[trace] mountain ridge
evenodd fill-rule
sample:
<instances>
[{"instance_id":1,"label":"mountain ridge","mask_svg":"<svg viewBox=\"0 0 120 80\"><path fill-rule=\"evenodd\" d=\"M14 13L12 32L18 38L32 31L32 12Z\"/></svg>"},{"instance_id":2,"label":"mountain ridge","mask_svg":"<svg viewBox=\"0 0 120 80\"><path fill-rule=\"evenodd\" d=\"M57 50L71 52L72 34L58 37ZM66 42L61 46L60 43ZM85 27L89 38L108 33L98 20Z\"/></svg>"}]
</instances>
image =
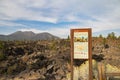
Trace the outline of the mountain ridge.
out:
<instances>
[{"instance_id":1,"label":"mountain ridge","mask_svg":"<svg viewBox=\"0 0 120 80\"><path fill-rule=\"evenodd\" d=\"M0 34L0 40L47 40L60 39L60 38L47 32L39 33L37 33L37 34L31 31L16 31L16 32L6 35L4 35Z\"/></svg>"}]
</instances>

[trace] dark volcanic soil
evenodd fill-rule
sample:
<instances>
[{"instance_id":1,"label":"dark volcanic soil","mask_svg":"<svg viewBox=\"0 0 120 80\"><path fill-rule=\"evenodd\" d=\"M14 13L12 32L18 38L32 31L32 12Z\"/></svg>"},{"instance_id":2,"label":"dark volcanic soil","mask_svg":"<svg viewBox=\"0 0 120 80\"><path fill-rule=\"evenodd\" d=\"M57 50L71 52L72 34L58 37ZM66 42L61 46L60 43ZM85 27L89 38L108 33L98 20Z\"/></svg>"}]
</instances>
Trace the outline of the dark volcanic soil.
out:
<instances>
[{"instance_id":1,"label":"dark volcanic soil","mask_svg":"<svg viewBox=\"0 0 120 80\"><path fill-rule=\"evenodd\" d=\"M49 41L13 41L3 42L1 43L5 46L2 47L0 46L1 47L0 52L0 80L5 80L9 79L18 80L30 79L45 80L68 80L68 75L70 72L71 71L70 66L70 41L68 40L53 40ZM93 38L92 43L92 51L93 59L94 59L99 62L108 63L112 65L116 66L120 68L120 40L118 39L113 40L111 39L97 38ZM75 63L78 65L83 63L85 61L81 61L83 62Z\"/></svg>"}]
</instances>

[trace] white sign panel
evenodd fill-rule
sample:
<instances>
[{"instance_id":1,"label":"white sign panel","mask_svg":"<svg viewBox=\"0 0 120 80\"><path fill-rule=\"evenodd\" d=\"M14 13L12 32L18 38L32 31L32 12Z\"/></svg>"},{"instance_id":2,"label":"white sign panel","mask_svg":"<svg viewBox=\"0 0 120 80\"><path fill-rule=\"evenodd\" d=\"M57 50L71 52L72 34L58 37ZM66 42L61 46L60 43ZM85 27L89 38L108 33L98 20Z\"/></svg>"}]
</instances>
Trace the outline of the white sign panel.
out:
<instances>
[{"instance_id":1,"label":"white sign panel","mask_svg":"<svg viewBox=\"0 0 120 80\"><path fill-rule=\"evenodd\" d=\"M74 32L74 42L73 40L74 44L74 59L88 59L89 55L88 54L88 32Z\"/></svg>"}]
</instances>

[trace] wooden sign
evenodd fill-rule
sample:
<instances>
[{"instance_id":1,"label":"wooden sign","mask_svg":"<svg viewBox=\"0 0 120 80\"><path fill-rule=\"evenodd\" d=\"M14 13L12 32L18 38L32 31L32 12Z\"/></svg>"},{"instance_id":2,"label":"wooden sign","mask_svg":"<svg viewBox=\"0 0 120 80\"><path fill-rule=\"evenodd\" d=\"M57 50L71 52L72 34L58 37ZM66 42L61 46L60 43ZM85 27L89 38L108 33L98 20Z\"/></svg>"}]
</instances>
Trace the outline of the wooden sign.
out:
<instances>
[{"instance_id":1,"label":"wooden sign","mask_svg":"<svg viewBox=\"0 0 120 80\"><path fill-rule=\"evenodd\" d=\"M73 63L75 59L82 60L80 59L84 60L82 59L90 61L89 62L89 71L88 75L89 73L89 78L87 79L92 80L92 43L91 36L92 38L91 32L91 28L86 28L88 29L71 29L71 63L72 73L71 71L72 75L71 73L72 77L71 75L71 80L73 80L74 70L73 69L73 65L74 67Z\"/></svg>"},{"instance_id":2,"label":"wooden sign","mask_svg":"<svg viewBox=\"0 0 120 80\"><path fill-rule=\"evenodd\" d=\"M88 59L88 55L89 57L88 52L88 32L80 32L76 31L75 33L74 31L73 37L74 35L73 39L74 37L74 43L73 41L74 46L73 44L74 48L74 59Z\"/></svg>"}]
</instances>

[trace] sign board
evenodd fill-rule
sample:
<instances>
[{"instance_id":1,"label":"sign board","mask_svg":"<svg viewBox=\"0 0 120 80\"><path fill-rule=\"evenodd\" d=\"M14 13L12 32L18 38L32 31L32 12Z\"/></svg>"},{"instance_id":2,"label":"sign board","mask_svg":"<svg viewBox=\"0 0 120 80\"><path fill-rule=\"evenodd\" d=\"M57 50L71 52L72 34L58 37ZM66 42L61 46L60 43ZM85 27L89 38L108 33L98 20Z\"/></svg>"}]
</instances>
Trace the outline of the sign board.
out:
<instances>
[{"instance_id":1,"label":"sign board","mask_svg":"<svg viewBox=\"0 0 120 80\"><path fill-rule=\"evenodd\" d=\"M88 32L74 32L74 36L73 34L74 38L74 59L88 59L88 55L89 57L88 52Z\"/></svg>"},{"instance_id":2,"label":"sign board","mask_svg":"<svg viewBox=\"0 0 120 80\"><path fill-rule=\"evenodd\" d=\"M87 79L92 80L92 39L91 28L86 28L88 29L84 28L86 29L71 29L71 66L72 72L71 73L72 77L71 75L71 80L73 80L73 74L74 76L73 72L74 73L73 65L74 66L73 64L74 60L77 60L75 59L80 60L84 60L82 59L90 61L89 62L89 70L88 75L89 73L89 78Z\"/></svg>"}]
</instances>

